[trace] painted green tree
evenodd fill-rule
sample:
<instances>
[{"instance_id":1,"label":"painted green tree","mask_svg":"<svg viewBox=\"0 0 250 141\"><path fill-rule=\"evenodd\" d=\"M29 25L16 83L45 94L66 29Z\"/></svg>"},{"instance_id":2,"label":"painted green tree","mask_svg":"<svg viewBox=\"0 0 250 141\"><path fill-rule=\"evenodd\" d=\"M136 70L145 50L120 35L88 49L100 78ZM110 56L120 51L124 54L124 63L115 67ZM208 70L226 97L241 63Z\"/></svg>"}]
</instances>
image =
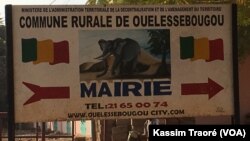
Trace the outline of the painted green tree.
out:
<instances>
[{"instance_id":1,"label":"painted green tree","mask_svg":"<svg viewBox=\"0 0 250 141\"><path fill-rule=\"evenodd\" d=\"M7 94L6 89L7 91L6 78L7 78L6 75L6 29L4 25L3 26L3 21L1 17L0 19L0 104L1 102L0 108L0 112L6 112L7 110Z\"/></svg>"},{"instance_id":2,"label":"painted green tree","mask_svg":"<svg viewBox=\"0 0 250 141\"><path fill-rule=\"evenodd\" d=\"M156 73L157 76L160 77L170 77L170 67L168 63L166 61L168 56L169 59L170 57L170 30L164 29L151 29L153 30L148 30L148 33L150 38L148 42L149 46L148 48L152 55L153 54L157 56L161 55L161 64L158 69Z\"/></svg>"},{"instance_id":3,"label":"painted green tree","mask_svg":"<svg viewBox=\"0 0 250 141\"><path fill-rule=\"evenodd\" d=\"M5 36L6 32L5 34L6 30L4 25L0 25L0 56L5 56L6 54L6 34Z\"/></svg>"}]
</instances>

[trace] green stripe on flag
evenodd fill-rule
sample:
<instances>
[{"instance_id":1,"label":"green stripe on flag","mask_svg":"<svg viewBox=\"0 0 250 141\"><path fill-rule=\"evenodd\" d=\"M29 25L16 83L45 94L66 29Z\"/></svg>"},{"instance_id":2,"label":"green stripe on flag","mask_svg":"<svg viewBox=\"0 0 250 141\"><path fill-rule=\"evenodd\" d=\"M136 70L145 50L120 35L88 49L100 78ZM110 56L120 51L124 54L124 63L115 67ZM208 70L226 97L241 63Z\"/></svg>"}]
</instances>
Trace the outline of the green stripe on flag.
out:
<instances>
[{"instance_id":1,"label":"green stripe on flag","mask_svg":"<svg viewBox=\"0 0 250 141\"><path fill-rule=\"evenodd\" d=\"M33 38L29 38L31 39L22 39L22 62L26 62L35 61L37 60L37 39Z\"/></svg>"},{"instance_id":2,"label":"green stripe on flag","mask_svg":"<svg viewBox=\"0 0 250 141\"><path fill-rule=\"evenodd\" d=\"M194 56L194 37L192 36L188 36L190 37L180 37L180 55L181 59L186 59L195 57Z\"/></svg>"}]
</instances>

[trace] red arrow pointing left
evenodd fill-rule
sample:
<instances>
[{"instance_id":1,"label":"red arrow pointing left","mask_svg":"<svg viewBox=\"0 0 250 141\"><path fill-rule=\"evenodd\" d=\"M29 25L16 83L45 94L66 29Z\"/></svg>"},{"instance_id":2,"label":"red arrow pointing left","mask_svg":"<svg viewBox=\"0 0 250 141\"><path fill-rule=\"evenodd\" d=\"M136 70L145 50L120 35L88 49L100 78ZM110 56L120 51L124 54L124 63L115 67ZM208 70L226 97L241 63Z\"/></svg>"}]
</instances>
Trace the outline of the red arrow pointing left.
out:
<instances>
[{"instance_id":1,"label":"red arrow pointing left","mask_svg":"<svg viewBox=\"0 0 250 141\"><path fill-rule=\"evenodd\" d=\"M35 102L40 101L42 99L65 99L70 98L70 88L68 87L42 87L32 84L25 82L22 83L32 91L34 92L34 95L29 98L24 104L25 105Z\"/></svg>"}]
</instances>

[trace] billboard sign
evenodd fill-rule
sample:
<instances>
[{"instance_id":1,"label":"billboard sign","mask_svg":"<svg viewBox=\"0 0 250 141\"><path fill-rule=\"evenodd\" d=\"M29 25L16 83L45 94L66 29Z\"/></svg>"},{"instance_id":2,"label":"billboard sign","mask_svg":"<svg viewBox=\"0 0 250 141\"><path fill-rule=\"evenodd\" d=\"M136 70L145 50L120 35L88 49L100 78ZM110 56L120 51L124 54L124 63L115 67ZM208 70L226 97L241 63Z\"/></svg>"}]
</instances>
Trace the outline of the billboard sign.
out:
<instances>
[{"instance_id":1,"label":"billboard sign","mask_svg":"<svg viewBox=\"0 0 250 141\"><path fill-rule=\"evenodd\" d=\"M111 5L107 6L12 6L13 51L15 122L43 121L67 119L108 119L131 118L155 118L230 115L233 115L233 83L232 60L232 30L231 5L151 5L137 6L133 5L121 6Z\"/></svg>"}]
</instances>

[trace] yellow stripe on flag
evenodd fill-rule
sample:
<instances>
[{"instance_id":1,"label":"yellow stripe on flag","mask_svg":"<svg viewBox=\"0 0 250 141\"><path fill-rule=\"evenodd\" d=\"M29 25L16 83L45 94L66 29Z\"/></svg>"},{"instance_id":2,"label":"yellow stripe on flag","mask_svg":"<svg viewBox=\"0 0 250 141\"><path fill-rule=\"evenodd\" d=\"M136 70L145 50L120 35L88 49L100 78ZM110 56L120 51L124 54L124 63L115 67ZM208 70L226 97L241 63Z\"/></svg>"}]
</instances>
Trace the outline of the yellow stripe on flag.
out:
<instances>
[{"instance_id":1,"label":"yellow stripe on flag","mask_svg":"<svg viewBox=\"0 0 250 141\"><path fill-rule=\"evenodd\" d=\"M193 61L199 59L209 60L209 42L208 38L198 38L200 39L195 39L194 42L194 56L191 60Z\"/></svg>"},{"instance_id":2,"label":"yellow stripe on flag","mask_svg":"<svg viewBox=\"0 0 250 141\"><path fill-rule=\"evenodd\" d=\"M54 52L53 41L51 40L45 40L41 41L38 41L37 44L37 60L32 63L37 64L43 62L53 62L54 60Z\"/></svg>"}]
</instances>

